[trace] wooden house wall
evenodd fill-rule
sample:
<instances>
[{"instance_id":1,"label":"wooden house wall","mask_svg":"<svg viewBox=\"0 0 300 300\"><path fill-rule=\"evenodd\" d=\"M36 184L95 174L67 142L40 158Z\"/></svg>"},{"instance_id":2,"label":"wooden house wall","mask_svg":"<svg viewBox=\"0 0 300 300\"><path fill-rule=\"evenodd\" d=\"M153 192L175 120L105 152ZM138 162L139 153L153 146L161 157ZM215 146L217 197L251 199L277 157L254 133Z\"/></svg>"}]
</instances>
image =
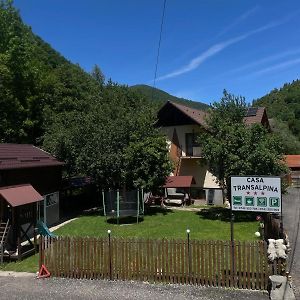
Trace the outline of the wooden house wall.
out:
<instances>
[{"instance_id":1,"label":"wooden house wall","mask_svg":"<svg viewBox=\"0 0 300 300\"><path fill-rule=\"evenodd\" d=\"M30 183L41 195L49 194L60 190L62 177L62 166L52 166L50 167L43 167L29 168L10 170L1 170L0 173L1 177L0 186L7 186L14 185Z\"/></svg>"}]
</instances>

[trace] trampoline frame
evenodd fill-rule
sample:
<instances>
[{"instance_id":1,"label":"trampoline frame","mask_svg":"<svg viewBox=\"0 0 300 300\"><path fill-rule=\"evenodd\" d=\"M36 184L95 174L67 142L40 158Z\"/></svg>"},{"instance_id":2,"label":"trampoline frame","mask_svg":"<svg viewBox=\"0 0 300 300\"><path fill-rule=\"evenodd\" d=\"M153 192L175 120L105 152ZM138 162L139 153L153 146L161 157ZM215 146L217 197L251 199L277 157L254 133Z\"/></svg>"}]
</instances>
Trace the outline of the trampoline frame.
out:
<instances>
[{"instance_id":1,"label":"trampoline frame","mask_svg":"<svg viewBox=\"0 0 300 300\"><path fill-rule=\"evenodd\" d=\"M106 191L102 190L102 199L104 216L106 216L106 220L108 217L112 218L116 218L117 220L117 224L119 224L119 219L125 217L136 217L137 223L139 222L139 218L140 216L144 216L144 200L143 202L144 196L144 190L142 189L138 189L136 190L137 194L137 205L136 203L137 209L120 209L120 191L116 189L116 203L117 209L116 211L112 210L108 212L107 210L105 198L105 192ZM109 193L114 192L113 190L108 190ZM129 203L129 201L125 201L125 203ZM129 191L125 191L125 193L127 192L131 192Z\"/></svg>"}]
</instances>

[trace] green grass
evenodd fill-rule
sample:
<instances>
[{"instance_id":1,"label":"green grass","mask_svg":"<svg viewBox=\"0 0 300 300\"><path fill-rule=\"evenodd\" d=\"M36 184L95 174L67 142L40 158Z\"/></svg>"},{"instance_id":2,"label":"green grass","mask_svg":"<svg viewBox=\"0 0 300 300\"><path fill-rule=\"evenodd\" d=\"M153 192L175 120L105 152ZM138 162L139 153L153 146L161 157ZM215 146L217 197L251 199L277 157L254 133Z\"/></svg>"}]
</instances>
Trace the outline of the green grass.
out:
<instances>
[{"instance_id":1,"label":"green grass","mask_svg":"<svg viewBox=\"0 0 300 300\"><path fill-rule=\"evenodd\" d=\"M38 254L36 254L34 255L29 257L19 262L20 261L15 262L5 263L2 265L0 265L0 270L3 271L7 271L26 272L34 272L34 273L38 271L38 258L39 258Z\"/></svg>"},{"instance_id":2,"label":"green grass","mask_svg":"<svg viewBox=\"0 0 300 300\"><path fill-rule=\"evenodd\" d=\"M186 229L190 229L190 235L192 239L223 240L230 240L230 223L227 215L229 211L222 208L210 208L198 212L170 210L150 210L148 214L136 225L136 218L127 219L118 225L112 220L106 221L106 218L102 216L83 216L64 226L57 230L56 234L64 236L81 236L100 237L107 236L107 231L109 228L112 232L112 236L117 237L156 238L180 239L186 238ZM254 232L257 231L257 221L241 220L238 219L234 225L235 240L255 240Z\"/></svg>"},{"instance_id":3,"label":"green grass","mask_svg":"<svg viewBox=\"0 0 300 300\"><path fill-rule=\"evenodd\" d=\"M230 210L219 207L211 207L198 212L154 209L150 209L143 219L141 219L139 224L136 224L136 218L124 219L119 226L110 220L107 222L105 217L97 215L89 216L82 216L55 231L56 234L62 236L78 236L101 237L107 236L107 230L110 229L113 237L131 237L160 239L158 238L179 239L186 238L186 229L190 229L190 235L191 239L221 240L230 240L230 221L229 223ZM234 239L243 241L248 240L252 241L256 239L253 233L258 230L258 225L253 214L241 213L236 213L236 219L234 225ZM13 262L0 266L0 270L5 270L35 272L38 271L38 254L23 260L22 262Z\"/></svg>"}]
</instances>

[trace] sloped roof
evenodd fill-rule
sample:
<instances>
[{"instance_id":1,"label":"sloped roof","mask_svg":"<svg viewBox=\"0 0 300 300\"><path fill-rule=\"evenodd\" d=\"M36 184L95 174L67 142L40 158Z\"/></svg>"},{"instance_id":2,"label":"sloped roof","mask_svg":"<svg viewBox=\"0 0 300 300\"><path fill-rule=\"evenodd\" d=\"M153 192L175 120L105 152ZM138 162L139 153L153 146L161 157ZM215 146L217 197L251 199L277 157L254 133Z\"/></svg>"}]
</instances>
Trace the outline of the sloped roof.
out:
<instances>
[{"instance_id":1,"label":"sloped roof","mask_svg":"<svg viewBox=\"0 0 300 300\"><path fill-rule=\"evenodd\" d=\"M206 126L205 118L207 115L207 113L201 110L192 108L179 104L173 102L169 102L171 103L181 111L183 112L189 117L193 120L200 125L205 126Z\"/></svg>"},{"instance_id":2,"label":"sloped roof","mask_svg":"<svg viewBox=\"0 0 300 300\"><path fill-rule=\"evenodd\" d=\"M64 163L59 161L48 153L32 145L28 144L10 144L2 143L0 146L0 170L16 169L25 168L40 167L53 166L57 166L64 165Z\"/></svg>"},{"instance_id":3,"label":"sloped roof","mask_svg":"<svg viewBox=\"0 0 300 300\"><path fill-rule=\"evenodd\" d=\"M195 184L195 180L193 176L170 176L168 177L167 178L165 184L163 187L168 188L184 188L191 187L191 184Z\"/></svg>"},{"instance_id":4,"label":"sloped roof","mask_svg":"<svg viewBox=\"0 0 300 300\"><path fill-rule=\"evenodd\" d=\"M202 126L206 128L207 126L205 119L208 114L209 113L198 109L191 108L187 106L169 101L159 110L158 115L158 126L169 126L178 125L197 124ZM265 126L269 129L268 119L266 113L265 107L258 107L256 108L249 108L246 113L244 120L245 124L249 125L257 123ZM177 119L174 115L176 110L177 112Z\"/></svg>"},{"instance_id":5,"label":"sloped roof","mask_svg":"<svg viewBox=\"0 0 300 300\"><path fill-rule=\"evenodd\" d=\"M23 185L13 186L1 187L0 190L0 196L4 199L13 207L24 205L36 202L43 200L43 198L30 184L27 184Z\"/></svg>"},{"instance_id":6,"label":"sloped roof","mask_svg":"<svg viewBox=\"0 0 300 300\"><path fill-rule=\"evenodd\" d=\"M256 113L254 114L249 114L249 110L252 108L248 109L248 110L246 114L246 118L245 116L244 119L245 124L250 125L259 123L263 124L264 114L266 114L265 109L264 107L258 107L254 109L256 109Z\"/></svg>"},{"instance_id":7,"label":"sloped roof","mask_svg":"<svg viewBox=\"0 0 300 300\"><path fill-rule=\"evenodd\" d=\"M300 155L286 155L285 158L287 164L289 168L300 168Z\"/></svg>"}]
</instances>

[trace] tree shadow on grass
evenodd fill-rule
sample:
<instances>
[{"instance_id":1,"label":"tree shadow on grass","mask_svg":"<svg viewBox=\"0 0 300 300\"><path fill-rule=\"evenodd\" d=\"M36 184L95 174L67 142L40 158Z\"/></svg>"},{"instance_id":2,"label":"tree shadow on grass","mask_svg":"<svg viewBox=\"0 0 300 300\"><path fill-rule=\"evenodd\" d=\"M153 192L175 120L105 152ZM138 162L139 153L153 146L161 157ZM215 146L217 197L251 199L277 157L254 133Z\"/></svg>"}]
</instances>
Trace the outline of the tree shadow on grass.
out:
<instances>
[{"instance_id":1,"label":"tree shadow on grass","mask_svg":"<svg viewBox=\"0 0 300 300\"><path fill-rule=\"evenodd\" d=\"M158 214L166 215L170 213L174 213L172 209L166 207L156 206L145 206L145 215L147 216L160 215Z\"/></svg>"},{"instance_id":2,"label":"tree shadow on grass","mask_svg":"<svg viewBox=\"0 0 300 300\"><path fill-rule=\"evenodd\" d=\"M195 214L199 215L201 218L205 219L214 220L218 220L228 222L230 222L231 214L231 210L227 208L219 207L212 207L208 208L205 208ZM252 222L256 220L257 213L249 212L234 211L234 222Z\"/></svg>"},{"instance_id":3,"label":"tree shadow on grass","mask_svg":"<svg viewBox=\"0 0 300 300\"><path fill-rule=\"evenodd\" d=\"M125 217L120 217L119 220L116 218L112 218L108 217L107 219L107 223L109 224L118 225L132 225L137 224L137 217L135 216L129 216ZM140 223L144 221L144 219L141 215L138 219L138 223Z\"/></svg>"}]
</instances>

